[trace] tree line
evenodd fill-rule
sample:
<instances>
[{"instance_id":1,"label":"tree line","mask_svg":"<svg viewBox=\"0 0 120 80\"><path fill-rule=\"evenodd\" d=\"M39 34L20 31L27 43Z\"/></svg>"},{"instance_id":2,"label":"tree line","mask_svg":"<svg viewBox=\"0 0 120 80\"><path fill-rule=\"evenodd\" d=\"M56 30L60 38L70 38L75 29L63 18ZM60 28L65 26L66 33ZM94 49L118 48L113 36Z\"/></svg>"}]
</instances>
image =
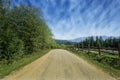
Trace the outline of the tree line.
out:
<instances>
[{"instance_id":1,"label":"tree line","mask_svg":"<svg viewBox=\"0 0 120 80\"><path fill-rule=\"evenodd\" d=\"M41 50L48 48L53 48L57 46L57 45L53 39L52 38L52 34L45 21L39 9L33 7L29 7L24 5L19 5L21 6L17 7L10 8L10 1L6 2L4 0L0 0L0 61L4 61L8 64L14 62L12 61L17 60L27 55L32 54L32 52L38 49L43 49Z\"/></svg>"},{"instance_id":2,"label":"tree line","mask_svg":"<svg viewBox=\"0 0 120 80\"><path fill-rule=\"evenodd\" d=\"M90 48L91 49L98 49L100 55L100 49L105 49L114 50L118 50L120 56L120 50L119 52L120 48L120 38L110 37L104 40L103 38L102 40L102 36L96 36L96 37L95 39L92 35L91 37L89 37L82 41L74 45L75 47L80 48L87 48L89 53Z\"/></svg>"}]
</instances>

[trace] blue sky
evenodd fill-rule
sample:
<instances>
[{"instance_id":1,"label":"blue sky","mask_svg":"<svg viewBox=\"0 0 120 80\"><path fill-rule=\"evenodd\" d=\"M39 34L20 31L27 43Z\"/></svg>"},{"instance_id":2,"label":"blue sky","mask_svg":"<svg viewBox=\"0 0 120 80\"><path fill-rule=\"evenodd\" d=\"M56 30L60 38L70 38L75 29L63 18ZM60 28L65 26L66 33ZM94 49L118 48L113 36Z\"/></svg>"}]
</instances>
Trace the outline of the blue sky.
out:
<instances>
[{"instance_id":1,"label":"blue sky","mask_svg":"<svg viewBox=\"0 0 120 80\"><path fill-rule=\"evenodd\" d=\"M67 40L76 38L80 37L93 36L99 35L98 36L102 35L111 36L120 36L120 0L13 0L12 5L20 6L18 5L21 3L29 6L33 6L38 8L42 11L44 19L45 19L47 24L51 30L53 34L53 37L57 39L65 39Z\"/></svg>"}]
</instances>

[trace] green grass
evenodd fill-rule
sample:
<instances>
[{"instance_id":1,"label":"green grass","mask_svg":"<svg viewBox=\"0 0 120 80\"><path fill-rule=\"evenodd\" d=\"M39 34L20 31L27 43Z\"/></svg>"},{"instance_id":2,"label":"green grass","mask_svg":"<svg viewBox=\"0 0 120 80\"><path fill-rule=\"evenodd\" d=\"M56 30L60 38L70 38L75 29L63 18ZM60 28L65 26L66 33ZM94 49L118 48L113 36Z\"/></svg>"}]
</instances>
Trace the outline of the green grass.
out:
<instances>
[{"instance_id":1,"label":"green grass","mask_svg":"<svg viewBox=\"0 0 120 80\"><path fill-rule=\"evenodd\" d=\"M108 57L114 58L118 58L118 55L112 55L105 53L104 53L101 55Z\"/></svg>"},{"instance_id":2,"label":"green grass","mask_svg":"<svg viewBox=\"0 0 120 80\"><path fill-rule=\"evenodd\" d=\"M112 76L116 78L120 78L120 70L112 67L109 65L101 63L88 57L89 56L85 54L87 53L80 51L76 51L68 50L70 51L74 54L82 58L91 64L96 66L96 67L101 69L107 73L108 73Z\"/></svg>"},{"instance_id":3,"label":"green grass","mask_svg":"<svg viewBox=\"0 0 120 80\"><path fill-rule=\"evenodd\" d=\"M4 64L0 64L0 78L2 78L10 73L15 70L17 70L30 63L35 60L39 58L51 50L40 50L42 51L39 50L33 53L33 54L23 58L19 60L18 61L8 65Z\"/></svg>"},{"instance_id":4,"label":"green grass","mask_svg":"<svg viewBox=\"0 0 120 80\"><path fill-rule=\"evenodd\" d=\"M98 52L96 51L90 51L91 53L98 54Z\"/></svg>"},{"instance_id":5,"label":"green grass","mask_svg":"<svg viewBox=\"0 0 120 80\"><path fill-rule=\"evenodd\" d=\"M112 58L118 58L118 55L114 55L107 53L102 53L102 56L104 56ZM89 51L94 54L99 54L98 51Z\"/></svg>"}]
</instances>

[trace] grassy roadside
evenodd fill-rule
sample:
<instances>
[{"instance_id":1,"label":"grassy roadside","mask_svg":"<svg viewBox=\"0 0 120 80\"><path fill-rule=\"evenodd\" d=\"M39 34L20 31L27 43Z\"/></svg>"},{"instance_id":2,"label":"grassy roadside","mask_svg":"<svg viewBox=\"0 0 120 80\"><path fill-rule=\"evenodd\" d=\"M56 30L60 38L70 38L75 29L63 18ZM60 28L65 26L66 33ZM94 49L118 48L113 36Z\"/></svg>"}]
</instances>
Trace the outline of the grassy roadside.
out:
<instances>
[{"instance_id":1,"label":"grassy roadside","mask_svg":"<svg viewBox=\"0 0 120 80\"><path fill-rule=\"evenodd\" d=\"M69 50L69 51L78 56L82 58L91 64L95 65L96 67L101 69L107 73L108 73L112 76L118 79L119 77L120 79L120 70L118 69L114 69L116 68L111 67L108 65L101 63L97 62L97 61L90 58L86 55L85 54L85 53L81 51L77 51Z\"/></svg>"},{"instance_id":2,"label":"grassy roadside","mask_svg":"<svg viewBox=\"0 0 120 80\"><path fill-rule=\"evenodd\" d=\"M51 50L49 49L45 50L38 50L31 55L28 56L21 59L16 62L13 63L9 65L4 64L0 64L0 79L12 72L12 71L17 70L28 64L37 59L44 55Z\"/></svg>"},{"instance_id":3,"label":"grassy roadside","mask_svg":"<svg viewBox=\"0 0 120 80\"><path fill-rule=\"evenodd\" d=\"M118 58L118 55L111 55L107 53L102 53L101 55L108 57L114 58ZM94 54L99 54L99 52L95 51L89 51Z\"/></svg>"}]
</instances>

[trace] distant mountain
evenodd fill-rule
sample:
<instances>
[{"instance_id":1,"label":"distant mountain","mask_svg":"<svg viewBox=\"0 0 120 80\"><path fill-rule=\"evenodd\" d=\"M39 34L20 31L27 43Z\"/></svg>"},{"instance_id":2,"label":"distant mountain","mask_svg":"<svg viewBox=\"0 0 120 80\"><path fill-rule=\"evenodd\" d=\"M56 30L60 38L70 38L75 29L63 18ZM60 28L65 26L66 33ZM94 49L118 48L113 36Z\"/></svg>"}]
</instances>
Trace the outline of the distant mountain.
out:
<instances>
[{"instance_id":1,"label":"distant mountain","mask_svg":"<svg viewBox=\"0 0 120 80\"><path fill-rule=\"evenodd\" d=\"M80 42L86 39L88 37L82 37L78 38L75 39L69 41L73 42Z\"/></svg>"},{"instance_id":2,"label":"distant mountain","mask_svg":"<svg viewBox=\"0 0 120 80\"><path fill-rule=\"evenodd\" d=\"M62 40L56 39L54 40L58 43L65 43L70 41L67 40Z\"/></svg>"},{"instance_id":3,"label":"distant mountain","mask_svg":"<svg viewBox=\"0 0 120 80\"><path fill-rule=\"evenodd\" d=\"M64 40L54 39L57 43L62 44L74 44L82 41L86 39L87 38L89 37L81 37L79 38L78 38L70 40ZM111 37L114 38L120 38L120 36L115 37L111 36L101 36L103 40L105 40ZM96 40L96 36L93 36L94 40Z\"/></svg>"},{"instance_id":4,"label":"distant mountain","mask_svg":"<svg viewBox=\"0 0 120 80\"><path fill-rule=\"evenodd\" d=\"M55 40L58 44L62 44L71 45L75 43L76 42L74 42L67 40L61 40L55 39Z\"/></svg>"},{"instance_id":5,"label":"distant mountain","mask_svg":"<svg viewBox=\"0 0 120 80\"><path fill-rule=\"evenodd\" d=\"M79 38L77 38L69 41L73 42L80 42L86 39L87 38L89 37L81 37ZM114 38L120 38L120 36L116 37L110 36L101 36L103 40L105 40L111 37ZM96 39L96 36L93 36L94 40Z\"/></svg>"}]
</instances>

